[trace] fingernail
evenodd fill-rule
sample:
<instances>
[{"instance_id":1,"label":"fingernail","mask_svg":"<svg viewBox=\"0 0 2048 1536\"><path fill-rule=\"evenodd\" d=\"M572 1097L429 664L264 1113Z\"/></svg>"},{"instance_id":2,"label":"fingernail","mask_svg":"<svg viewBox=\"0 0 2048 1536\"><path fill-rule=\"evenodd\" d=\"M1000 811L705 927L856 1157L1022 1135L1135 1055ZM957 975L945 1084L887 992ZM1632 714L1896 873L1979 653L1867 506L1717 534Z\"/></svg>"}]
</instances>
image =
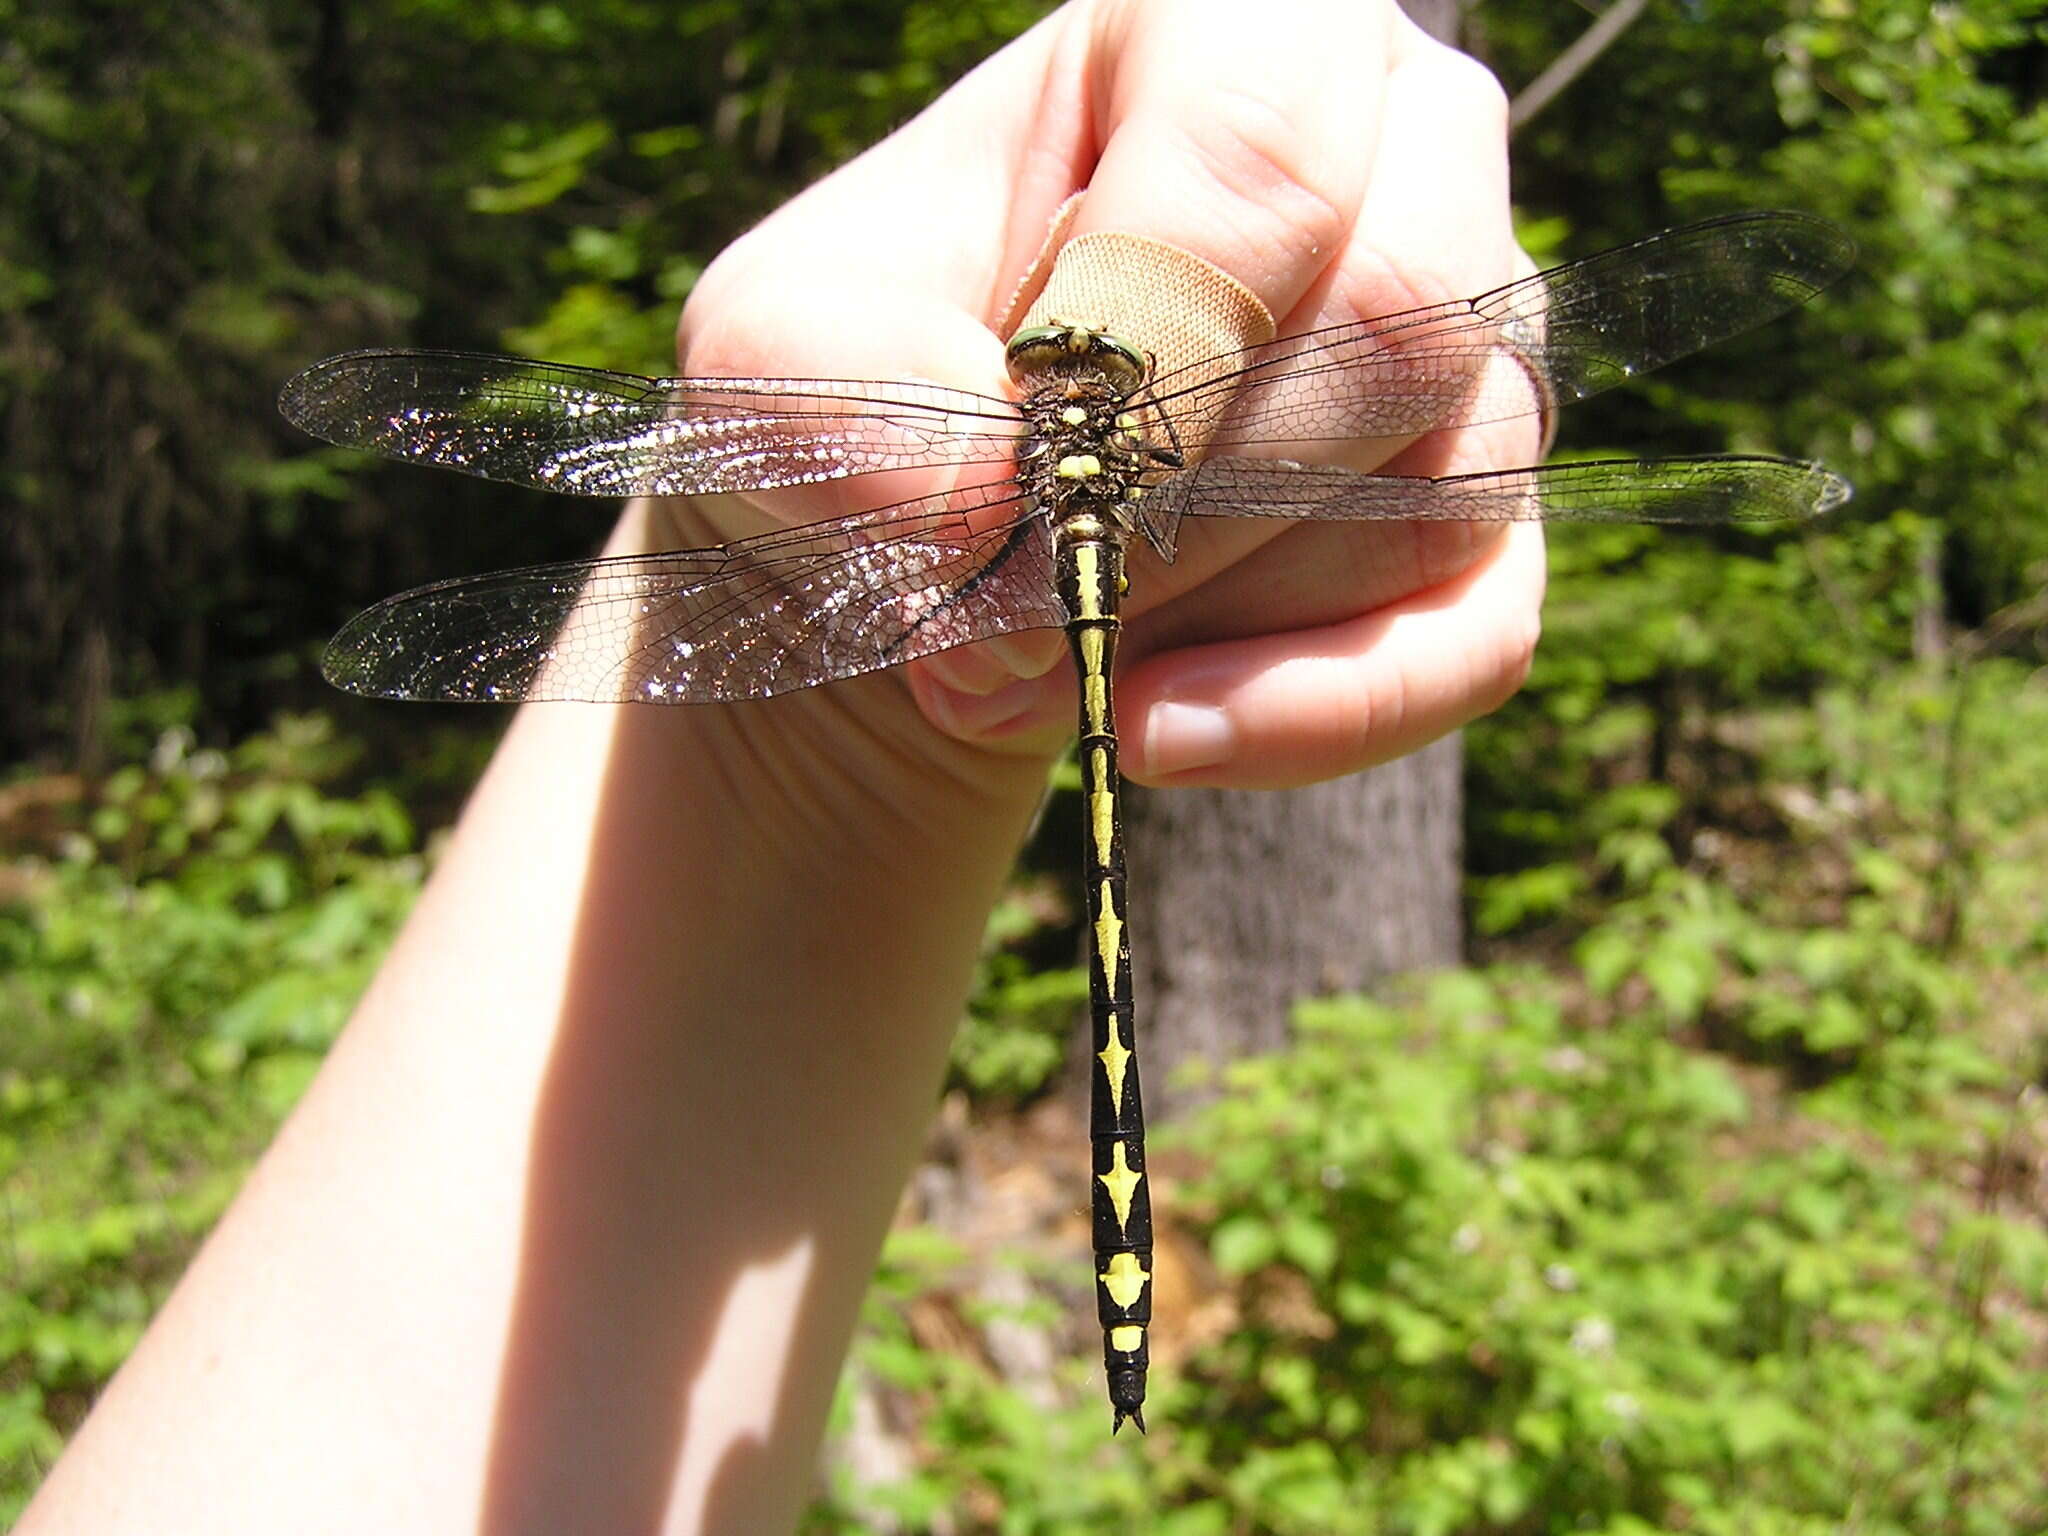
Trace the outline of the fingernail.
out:
<instances>
[{"instance_id":1,"label":"fingernail","mask_svg":"<svg viewBox=\"0 0 2048 1536\"><path fill-rule=\"evenodd\" d=\"M1145 769L1159 777L1218 764L1229 758L1235 746L1235 733L1226 711L1218 707L1168 701L1155 704L1147 716L1144 739Z\"/></svg>"}]
</instances>

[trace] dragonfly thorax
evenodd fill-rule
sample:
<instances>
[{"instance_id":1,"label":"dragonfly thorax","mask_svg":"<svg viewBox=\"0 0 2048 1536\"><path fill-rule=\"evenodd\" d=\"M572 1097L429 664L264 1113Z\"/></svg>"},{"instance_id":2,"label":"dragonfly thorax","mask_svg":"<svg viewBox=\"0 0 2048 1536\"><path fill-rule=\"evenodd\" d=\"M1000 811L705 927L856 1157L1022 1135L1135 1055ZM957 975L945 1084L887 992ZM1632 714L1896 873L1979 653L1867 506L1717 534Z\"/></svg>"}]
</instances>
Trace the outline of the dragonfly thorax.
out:
<instances>
[{"instance_id":1,"label":"dragonfly thorax","mask_svg":"<svg viewBox=\"0 0 2048 1536\"><path fill-rule=\"evenodd\" d=\"M1132 398L1150 379L1151 356L1097 329L1054 323L1018 332L1007 351L1010 373L1025 394L1020 406L1030 426L1018 453L1019 476L1036 503L1060 523L1083 517L1129 535L1140 527L1134 507L1153 479L1183 463L1181 454L1155 440L1150 413L1132 406Z\"/></svg>"}]
</instances>

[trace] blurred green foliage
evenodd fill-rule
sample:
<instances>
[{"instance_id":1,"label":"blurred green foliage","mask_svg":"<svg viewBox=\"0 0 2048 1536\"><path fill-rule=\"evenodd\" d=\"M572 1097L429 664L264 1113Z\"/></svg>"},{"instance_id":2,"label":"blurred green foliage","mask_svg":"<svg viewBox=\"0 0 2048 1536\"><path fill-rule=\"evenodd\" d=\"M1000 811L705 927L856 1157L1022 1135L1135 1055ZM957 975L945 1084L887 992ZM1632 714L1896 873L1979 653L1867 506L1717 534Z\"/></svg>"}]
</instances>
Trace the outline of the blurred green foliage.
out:
<instances>
[{"instance_id":1,"label":"blurred green foliage","mask_svg":"<svg viewBox=\"0 0 2048 1536\"><path fill-rule=\"evenodd\" d=\"M1023 1098L1044 1089L1066 1057L1073 1019L1089 998L1088 977L1078 965L1048 963L1045 941L1049 931L1063 941L1068 935L1067 913L1042 885L1019 885L991 913L971 1000L953 1048L953 1079L978 1099Z\"/></svg>"},{"instance_id":2,"label":"blurred green foliage","mask_svg":"<svg viewBox=\"0 0 2048 1536\"><path fill-rule=\"evenodd\" d=\"M2020 1531L2036 1516L2047 1437L2034 1411L2044 1379L2029 1321L1969 1303L1978 1268L1995 1254L2001 1291L2038 1302L2048 1278L2048 1241L2034 1220L1989 1214L1940 1178L1950 1157L1993 1158L2008 1117L1957 1014L1948 1025L1962 1068L1930 1079L1894 1056L1789 1105L1728 1061L1674 1040L1653 942L1618 966L1649 984L1590 1030L1574 979L1508 966L1439 978L1407 1008L1351 1000L1303 1006L1298 1050L1232 1069L1233 1091L1196 1133L1219 1152L1196 1196L1221 1213L1209 1232L1217 1264L1242 1278L1245 1320L1190 1368L1171 1405L1183 1455L1220 1482L1233 1529L1348 1531ZM1682 895L1651 919L1681 927L1690 913ZM1761 974L1749 986L1761 995L1783 982Z\"/></svg>"},{"instance_id":3,"label":"blurred green foliage","mask_svg":"<svg viewBox=\"0 0 2048 1536\"><path fill-rule=\"evenodd\" d=\"M94 0L0 0L0 390L10 426L0 485L11 508L9 557L0 574L0 755L106 749L95 733L104 702L206 675L203 727L233 734L321 698L313 642L376 595L452 572L589 553L610 513L369 466L287 432L271 404L283 379L321 354L380 343L527 349L575 361L670 373L677 307L713 254L801 186L884 134L980 57L1045 11L1031 0L906 4L507 0L484 8L448 0L255 1L226 12L208 0L150 0L112 10Z\"/></svg>"},{"instance_id":4,"label":"blurred green foliage","mask_svg":"<svg viewBox=\"0 0 2048 1536\"><path fill-rule=\"evenodd\" d=\"M1825 458L1857 482L1858 500L1828 528L1679 537L1622 527L1559 530L1545 644L1528 690L1467 737L1473 967L1381 1000L1314 1004L1296 1051L1239 1066L1184 1146L1205 1168L1160 1209L1212 1269L1192 1352L1161 1371L1152 1441L1105 1443L1080 1271L1016 1254L1028 1294L988 1301L972 1254L917 1225L891 1239L835 1420L843 1444L884 1400L918 1447L891 1476L833 1457L811 1529L1045 1532L2018 1532L2042 1529L2048 1273L2038 1188L2048 916L2048 703L2041 694L2048 319L2037 272L2048 238L2048 47L2039 0L1695 0L1651 8L1515 141L1518 207L1531 248L1559 260L1725 208L1792 205L1836 218L1863 244L1863 271L1795 319L1566 415L1573 452L1777 451ZM481 346L663 372L677 307L715 251L804 183L872 141L1046 8L1036 2L369 0L320 6L0 0L0 416L8 425L0 728L12 770L0 780L0 1524L16 1511L318 1062L423 878L412 820L443 822L496 722L308 714L313 646L351 608L418 579L588 552L610 514L366 463L286 435L268 404L281 377L318 354L376 343ZM1070 901L1029 875L995 915L952 1077L979 1115L998 1117L1057 1079L1075 997ZM1578 9L1479 3L1469 42L1513 87L1534 78L1584 22ZM1060 1337L1053 1380L1016 1382L918 1325L929 1312ZM65 753L109 769L84 781L29 769Z\"/></svg>"},{"instance_id":5,"label":"blurred green foliage","mask_svg":"<svg viewBox=\"0 0 2048 1536\"><path fill-rule=\"evenodd\" d=\"M920 1529L1076 1534L1119 1518L1149 1530L1196 1533L1715 1532L2023 1533L2040 1529L2048 1435L2037 1409L2048 1389L2048 1236L2033 1178L2042 1143L2048 920L2048 700L2017 666L1992 663L1955 680L1901 670L1868 695L1740 716L1753 752L1743 812L1771 823L1701 828L1684 863L1655 833L1676 801L1648 795L1589 839L1564 903L1540 916L1573 942L1418 982L1380 1002L1346 997L1301 1005L1294 1049L1227 1067L1219 1100L1154 1146L1194 1152L1200 1172L1161 1207L1163 1228L1198 1233L1216 1275L1208 1296L1172 1326L1203 1341L1154 1385L1159 1433L1140 1454L1103 1441L1085 1330L1040 1299L1020 1308L1026 1325L1065 1333L1074 1356L1056 1407L973 1361L916 1343L918 1306L984 1307L972 1258L920 1227L891 1244L842 1393L842 1431L863 1392L914 1403L924 1455L908 1475L865 1486L841 1470L811 1529L868 1531L883 1513ZM1039 1286L1086 1308L1074 1276L1042 1275Z\"/></svg>"}]
</instances>

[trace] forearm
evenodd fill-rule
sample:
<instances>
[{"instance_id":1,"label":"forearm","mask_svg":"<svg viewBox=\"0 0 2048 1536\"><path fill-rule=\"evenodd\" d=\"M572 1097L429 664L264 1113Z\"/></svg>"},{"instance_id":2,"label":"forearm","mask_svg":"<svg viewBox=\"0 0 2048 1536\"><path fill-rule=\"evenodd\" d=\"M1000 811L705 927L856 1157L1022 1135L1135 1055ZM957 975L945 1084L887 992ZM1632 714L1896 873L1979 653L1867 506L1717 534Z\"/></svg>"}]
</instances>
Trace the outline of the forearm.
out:
<instances>
[{"instance_id":1,"label":"forearm","mask_svg":"<svg viewBox=\"0 0 2048 1536\"><path fill-rule=\"evenodd\" d=\"M770 1530L791 1524L861 1290L929 1114L984 918L1034 805L1043 764L981 753L935 734L887 676L775 701L716 709L531 707L515 723L412 921L314 1088L50 1482L22 1530L640 1530Z\"/></svg>"}]
</instances>

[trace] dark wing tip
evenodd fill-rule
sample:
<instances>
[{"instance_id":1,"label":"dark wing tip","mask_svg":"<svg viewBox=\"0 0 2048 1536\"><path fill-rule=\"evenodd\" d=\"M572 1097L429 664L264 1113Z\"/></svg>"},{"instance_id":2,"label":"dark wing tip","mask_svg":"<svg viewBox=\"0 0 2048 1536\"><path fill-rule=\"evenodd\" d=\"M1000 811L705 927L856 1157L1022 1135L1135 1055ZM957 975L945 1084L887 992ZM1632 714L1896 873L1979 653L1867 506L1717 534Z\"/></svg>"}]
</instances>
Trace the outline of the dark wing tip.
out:
<instances>
[{"instance_id":1,"label":"dark wing tip","mask_svg":"<svg viewBox=\"0 0 2048 1536\"><path fill-rule=\"evenodd\" d=\"M363 349L335 355L314 363L288 379L279 393L278 408L287 420L310 435L344 446L363 447L373 441L373 428L381 426L387 403L397 398L417 381L402 366L423 356L396 349ZM401 385L399 396L393 396L393 384Z\"/></svg>"},{"instance_id":2,"label":"dark wing tip","mask_svg":"<svg viewBox=\"0 0 2048 1536\"><path fill-rule=\"evenodd\" d=\"M382 635L383 624L394 602L388 598L352 616L330 640L323 651L319 667L323 678L331 685L343 691L367 697L404 698L412 696L401 678L395 674L391 662L403 659Z\"/></svg>"},{"instance_id":3,"label":"dark wing tip","mask_svg":"<svg viewBox=\"0 0 2048 1536\"><path fill-rule=\"evenodd\" d=\"M1768 210L1745 215L1732 215L1727 224L1752 226L1776 245L1775 275L1803 298L1810 297L1844 277L1856 267L1859 245L1848 232L1825 218L1798 210Z\"/></svg>"},{"instance_id":4,"label":"dark wing tip","mask_svg":"<svg viewBox=\"0 0 2048 1536\"><path fill-rule=\"evenodd\" d=\"M324 649L319 666L324 680L340 690L366 697L429 702L490 702L510 696L503 687L493 685L506 668L478 670L477 661L489 651L515 648L510 640L499 637L488 610L437 601L443 594L465 593L490 585L495 578L457 579L388 596L349 618Z\"/></svg>"},{"instance_id":5,"label":"dark wing tip","mask_svg":"<svg viewBox=\"0 0 2048 1536\"><path fill-rule=\"evenodd\" d=\"M293 375L281 388L277 402L280 413L295 426L314 435L321 435L308 423L312 420L315 405L327 392L328 382L355 354L344 354L319 361Z\"/></svg>"},{"instance_id":6,"label":"dark wing tip","mask_svg":"<svg viewBox=\"0 0 2048 1536\"><path fill-rule=\"evenodd\" d=\"M1818 462L1736 454L1700 461L1727 465L1737 478L1730 483L1746 489L1747 501L1731 520L1751 522L1809 521L1826 516L1851 500L1854 488L1847 479Z\"/></svg>"},{"instance_id":7,"label":"dark wing tip","mask_svg":"<svg viewBox=\"0 0 2048 1536\"><path fill-rule=\"evenodd\" d=\"M506 355L455 350L371 348L340 353L310 365L283 384L277 404L287 419L310 434L346 446L384 448L396 421L422 411L424 419L437 419L484 405L493 413L524 408L547 409L564 397L612 408L659 411L683 381Z\"/></svg>"},{"instance_id":8,"label":"dark wing tip","mask_svg":"<svg viewBox=\"0 0 2048 1536\"><path fill-rule=\"evenodd\" d=\"M1854 492L1853 485L1846 478L1816 463L1811 468L1818 483L1813 509L1813 516L1824 516L1840 508L1852 499Z\"/></svg>"},{"instance_id":9,"label":"dark wing tip","mask_svg":"<svg viewBox=\"0 0 2048 1536\"><path fill-rule=\"evenodd\" d=\"M458 703L503 703L543 696L539 690L564 613L582 591L592 562L569 562L557 567L540 566L441 581L389 596L352 616L328 643L321 660L321 674L334 687L363 696L412 701ZM555 690L544 696L608 701L614 695L584 694Z\"/></svg>"}]
</instances>

